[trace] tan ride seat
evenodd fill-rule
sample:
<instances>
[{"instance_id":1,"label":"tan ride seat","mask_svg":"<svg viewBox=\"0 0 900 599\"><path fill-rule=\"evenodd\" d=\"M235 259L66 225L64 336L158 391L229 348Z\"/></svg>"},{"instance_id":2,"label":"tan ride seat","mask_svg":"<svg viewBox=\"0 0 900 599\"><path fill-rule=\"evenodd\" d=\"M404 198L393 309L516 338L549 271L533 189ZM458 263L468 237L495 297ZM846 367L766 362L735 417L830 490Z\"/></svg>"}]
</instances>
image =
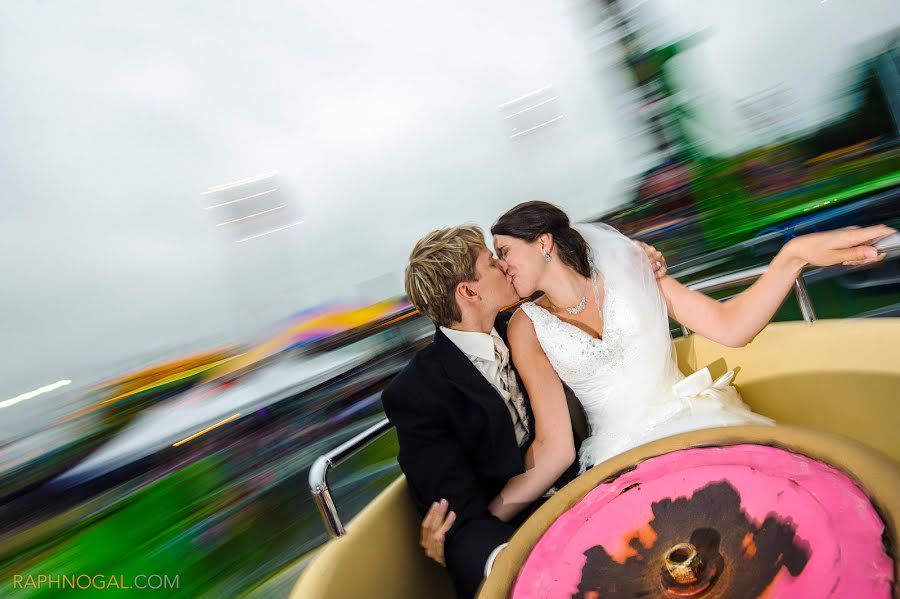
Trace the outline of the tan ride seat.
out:
<instances>
[{"instance_id":1,"label":"tan ride seat","mask_svg":"<svg viewBox=\"0 0 900 599\"><path fill-rule=\"evenodd\" d=\"M426 557L419 543L419 528L421 520L411 500L404 476L400 476L346 525L346 534L326 544L301 575L291 594L291 599L370 599L378 597L402 599L452 599L456 597L451 580L445 569Z\"/></svg>"},{"instance_id":2,"label":"tan ride seat","mask_svg":"<svg viewBox=\"0 0 900 599\"><path fill-rule=\"evenodd\" d=\"M740 367L735 382L745 402L756 412L772 418L782 424L805 426L846 435L880 451L900 463L900 436L896 433L900 419L900 318L879 319L821 320L810 325L800 322L770 324L750 345L743 348L726 348L696 335L676 341L680 369L687 374L708 365L714 378L728 369Z\"/></svg>"},{"instance_id":3,"label":"tan ride seat","mask_svg":"<svg viewBox=\"0 0 900 599\"><path fill-rule=\"evenodd\" d=\"M735 382L746 402L756 411L781 423L801 425L845 435L874 448L900 462L900 436L896 431L900 416L900 319L819 321L810 326L800 322L770 324L747 348L726 348L694 335L676 342L680 368L687 374L708 365L715 378L729 368L741 367ZM427 559L419 545L420 520L409 497L404 477L400 477L347 525L347 535L329 542L302 574L292 593L292 599L387 597L406 599L455 597L447 571ZM514 575L505 560L507 586ZM583 476L565 488L581 485ZM715 433L703 432L698 436L710 435L719 438Z\"/></svg>"}]
</instances>

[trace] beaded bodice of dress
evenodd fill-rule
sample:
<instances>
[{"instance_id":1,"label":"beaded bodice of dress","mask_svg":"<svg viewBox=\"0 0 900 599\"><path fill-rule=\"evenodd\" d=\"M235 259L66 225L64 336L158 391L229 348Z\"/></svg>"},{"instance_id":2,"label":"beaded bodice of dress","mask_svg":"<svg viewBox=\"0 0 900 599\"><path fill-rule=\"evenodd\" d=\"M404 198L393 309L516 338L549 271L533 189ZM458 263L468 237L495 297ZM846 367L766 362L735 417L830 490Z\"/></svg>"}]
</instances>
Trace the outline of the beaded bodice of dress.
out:
<instances>
[{"instance_id":1,"label":"beaded bodice of dress","mask_svg":"<svg viewBox=\"0 0 900 599\"><path fill-rule=\"evenodd\" d=\"M637 332L637 326L628 308L614 290L607 288L604 292L602 311L604 328L602 339L595 338L575 325L564 321L534 302L526 302L520 307L532 321L538 341L551 364L563 382L570 387L583 405L592 436L602 433L606 444L612 448L633 434L640 418L648 406L637 405L628 397L613 397L610 383L620 375L628 357L635 349L633 340Z\"/></svg>"},{"instance_id":2,"label":"beaded bodice of dress","mask_svg":"<svg viewBox=\"0 0 900 599\"><path fill-rule=\"evenodd\" d=\"M576 387L580 387L595 378L600 371L612 372L621 367L627 350L627 335L634 332L625 329L628 319L614 293L606 291L603 308L603 337L598 339L573 324L564 321L534 302L523 303L522 308L532 321L539 341L545 353L562 380L577 393Z\"/></svg>"},{"instance_id":3,"label":"beaded bodice of dress","mask_svg":"<svg viewBox=\"0 0 900 599\"><path fill-rule=\"evenodd\" d=\"M605 399L593 395L602 388L602 379L615 375L623 367L630 348L629 340L636 332L636 327L627 308L612 289L605 289L602 308L603 322L603 337L598 339L573 324L564 321L537 304L532 302L523 303L522 308L532 321L538 340L549 360L563 382L568 385L584 404L594 405Z\"/></svg>"}]
</instances>

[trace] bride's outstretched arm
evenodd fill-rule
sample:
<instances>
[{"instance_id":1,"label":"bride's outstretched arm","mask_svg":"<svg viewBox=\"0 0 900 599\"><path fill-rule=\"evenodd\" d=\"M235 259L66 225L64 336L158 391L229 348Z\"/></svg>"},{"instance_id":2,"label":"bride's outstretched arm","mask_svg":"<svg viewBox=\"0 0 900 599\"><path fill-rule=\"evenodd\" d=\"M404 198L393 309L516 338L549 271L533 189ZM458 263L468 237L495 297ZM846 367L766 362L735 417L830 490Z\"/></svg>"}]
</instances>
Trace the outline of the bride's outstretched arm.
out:
<instances>
[{"instance_id":1,"label":"bride's outstretched arm","mask_svg":"<svg viewBox=\"0 0 900 599\"><path fill-rule=\"evenodd\" d=\"M699 292L692 291L669 276L660 280L659 285L666 300L670 317L700 335L727 346L738 347L748 344L767 325L786 297L805 266L862 265L880 261L885 257L872 246L875 242L895 232L892 228L882 225L862 228L851 228L800 236L787 243L771 262L767 271L750 287L740 295L724 303L718 302Z\"/></svg>"},{"instance_id":2,"label":"bride's outstretched arm","mask_svg":"<svg viewBox=\"0 0 900 599\"><path fill-rule=\"evenodd\" d=\"M513 315L509 325L508 334L512 359L529 395L535 422L535 429L532 433L533 441L529 449L525 472L511 479L489 505L489 511L502 521L509 520L548 491L557 479L562 475L575 459L574 441L568 408L561 382L538 342L532 323L526 314L520 310Z\"/></svg>"}]
</instances>

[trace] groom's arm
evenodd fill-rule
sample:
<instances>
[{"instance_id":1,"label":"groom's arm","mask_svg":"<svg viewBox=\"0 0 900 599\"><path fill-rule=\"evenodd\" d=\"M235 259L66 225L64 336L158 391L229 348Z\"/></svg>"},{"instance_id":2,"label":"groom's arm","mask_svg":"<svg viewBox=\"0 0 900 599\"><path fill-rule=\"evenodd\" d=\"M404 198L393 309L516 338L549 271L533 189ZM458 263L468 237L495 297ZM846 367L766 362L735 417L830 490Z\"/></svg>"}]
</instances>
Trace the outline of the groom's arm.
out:
<instances>
[{"instance_id":1,"label":"groom's arm","mask_svg":"<svg viewBox=\"0 0 900 599\"><path fill-rule=\"evenodd\" d=\"M473 595L482 578L485 562L492 551L499 545L506 542L515 530L513 526L494 517L489 511L480 485L470 467L462 446L445 420L436 398L426 391L412 391L396 379L381 395L387 416L396 428L400 447L398 460L405 475L418 511L423 517L434 502L446 498L450 509L456 513L456 519L446 536L444 553L448 569Z\"/></svg>"}]
</instances>

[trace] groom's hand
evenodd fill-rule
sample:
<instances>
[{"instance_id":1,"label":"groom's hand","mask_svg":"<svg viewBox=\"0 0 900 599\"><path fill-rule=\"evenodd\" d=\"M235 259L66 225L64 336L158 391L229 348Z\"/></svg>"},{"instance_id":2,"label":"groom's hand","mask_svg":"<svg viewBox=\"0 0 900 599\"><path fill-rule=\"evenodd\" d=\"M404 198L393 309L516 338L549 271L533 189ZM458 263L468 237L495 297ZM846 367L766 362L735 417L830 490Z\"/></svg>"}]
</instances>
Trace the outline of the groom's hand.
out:
<instances>
[{"instance_id":1,"label":"groom's hand","mask_svg":"<svg viewBox=\"0 0 900 599\"><path fill-rule=\"evenodd\" d=\"M448 512L449 503L444 498L438 502L433 503L423 520L421 527L420 543L425 551L427 556L445 567L444 554L444 544L445 536L455 521L457 515L452 511Z\"/></svg>"},{"instance_id":2,"label":"groom's hand","mask_svg":"<svg viewBox=\"0 0 900 599\"><path fill-rule=\"evenodd\" d=\"M655 247L640 241L635 241L647 254L651 267L654 271L657 279L661 279L667 275L667 266L665 258L662 253L658 251Z\"/></svg>"}]
</instances>

